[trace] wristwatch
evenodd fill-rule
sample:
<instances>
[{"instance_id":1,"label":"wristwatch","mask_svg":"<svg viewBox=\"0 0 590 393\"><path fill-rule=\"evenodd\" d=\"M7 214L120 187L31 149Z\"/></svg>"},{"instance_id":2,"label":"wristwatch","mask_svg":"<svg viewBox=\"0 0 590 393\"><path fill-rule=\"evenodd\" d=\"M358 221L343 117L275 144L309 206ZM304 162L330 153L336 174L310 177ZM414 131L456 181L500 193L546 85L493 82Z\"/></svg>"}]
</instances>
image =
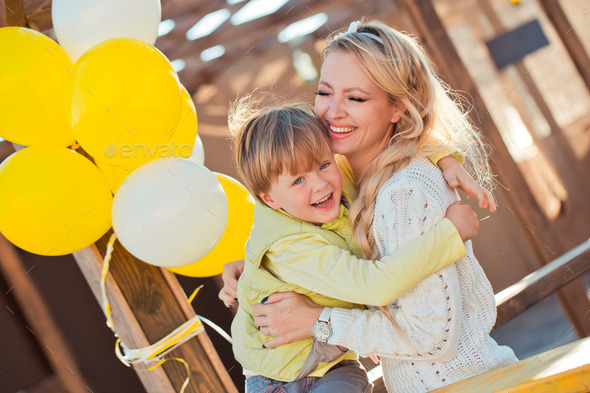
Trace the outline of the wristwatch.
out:
<instances>
[{"instance_id":1,"label":"wristwatch","mask_svg":"<svg viewBox=\"0 0 590 393\"><path fill-rule=\"evenodd\" d=\"M332 308L328 307L324 307L318 319L315 323L312 328L312 333L315 339L322 342L326 342L333 334L332 328L330 323L330 319Z\"/></svg>"}]
</instances>

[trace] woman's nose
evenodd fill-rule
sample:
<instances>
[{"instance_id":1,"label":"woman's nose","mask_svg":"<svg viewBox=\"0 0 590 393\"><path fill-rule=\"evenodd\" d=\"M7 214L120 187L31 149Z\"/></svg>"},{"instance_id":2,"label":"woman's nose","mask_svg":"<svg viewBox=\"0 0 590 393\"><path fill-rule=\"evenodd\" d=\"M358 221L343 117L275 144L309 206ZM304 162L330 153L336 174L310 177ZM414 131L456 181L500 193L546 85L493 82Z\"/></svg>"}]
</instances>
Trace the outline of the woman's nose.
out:
<instances>
[{"instance_id":1,"label":"woman's nose","mask_svg":"<svg viewBox=\"0 0 590 393\"><path fill-rule=\"evenodd\" d=\"M345 113L344 108L340 99L336 98L335 98L330 101L329 107L327 112L329 117L334 119L344 117Z\"/></svg>"}]
</instances>

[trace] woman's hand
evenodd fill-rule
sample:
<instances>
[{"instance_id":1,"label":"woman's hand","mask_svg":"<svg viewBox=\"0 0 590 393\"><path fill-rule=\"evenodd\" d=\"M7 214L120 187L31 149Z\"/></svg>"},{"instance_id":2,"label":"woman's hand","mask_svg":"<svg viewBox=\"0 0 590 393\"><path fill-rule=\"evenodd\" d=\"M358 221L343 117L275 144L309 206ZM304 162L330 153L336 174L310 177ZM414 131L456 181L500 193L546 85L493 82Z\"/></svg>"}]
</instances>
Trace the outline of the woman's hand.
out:
<instances>
[{"instance_id":1,"label":"woman's hand","mask_svg":"<svg viewBox=\"0 0 590 393\"><path fill-rule=\"evenodd\" d=\"M237 307L237 298L238 280L244 269L244 260L232 262L224 264L222 278L224 285L220 291L218 296L224 303L226 307L231 308Z\"/></svg>"},{"instance_id":2,"label":"woman's hand","mask_svg":"<svg viewBox=\"0 0 590 393\"><path fill-rule=\"evenodd\" d=\"M437 164L442 171L444 177L449 186L453 188L458 188L470 197L477 198L479 207L482 208L486 208L489 206L491 212L496 212L497 210L495 199L491 193L477 183L454 157L450 155L440 159Z\"/></svg>"},{"instance_id":3,"label":"woman's hand","mask_svg":"<svg viewBox=\"0 0 590 393\"><path fill-rule=\"evenodd\" d=\"M275 337L264 344L266 348L274 348L278 346L307 338L312 337L312 328L324 307L316 305L307 297L303 295L291 292L273 293L264 304L257 304L252 307L252 312L258 315L254 320L262 333Z\"/></svg>"},{"instance_id":4,"label":"woman's hand","mask_svg":"<svg viewBox=\"0 0 590 393\"><path fill-rule=\"evenodd\" d=\"M477 235L479 227L479 222L477 218L477 214L473 211L469 205L465 205L462 201L457 201L450 205L447 209L445 217L451 221L455 226L461 238L464 242L473 238Z\"/></svg>"}]
</instances>

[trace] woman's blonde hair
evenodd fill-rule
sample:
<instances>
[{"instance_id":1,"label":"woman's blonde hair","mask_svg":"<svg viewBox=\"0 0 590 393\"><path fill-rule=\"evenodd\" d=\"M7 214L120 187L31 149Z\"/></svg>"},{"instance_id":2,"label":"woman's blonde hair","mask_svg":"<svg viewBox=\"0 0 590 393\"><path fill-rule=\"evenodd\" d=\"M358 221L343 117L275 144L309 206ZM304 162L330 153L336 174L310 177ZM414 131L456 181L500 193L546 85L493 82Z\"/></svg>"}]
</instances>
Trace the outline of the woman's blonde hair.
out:
<instances>
[{"instance_id":1,"label":"woman's blonde hair","mask_svg":"<svg viewBox=\"0 0 590 393\"><path fill-rule=\"evenodd\" d=\"M230 107L228 119L229 127L233 140L235 159L239 176L252 195L262 201L258 194L267 192L270 188L272 183L286 170L293 174L309 171L326 150L330 151L330 141L326 129L316 116L312 105L294 101L279 103L273 97L273 105L260 108L262 105L249 94L234 101Z\"/></svg>"},{"instance_id":2,"label":"woman's blonde hair","mask_svg":"<svg viewBox=\"0 0 590 393\"><path fill-rule=\"evenodd\" d=\"M341 34L332 40L323 51L324 58L331 52L342 51L352 55L369 78L386 92L391 102L401 109L401 119L395 123L388 145L361 174L359 196L350 209L350 218L354 233L355 244L364 252L365 258L379 259L379 251L375 243L372 229L375 203L379 190L392 175L407 165L412 158L420 154L430 155L442 149L452 152L456 151L464 157L466 169L484 186L491 188L492 180L483 143L477 131L468 120L467 115L457 96L436 75L433 65L416 40L379 22L374 21L360 25L356 32Z\"/></svg>"}]
</instances>

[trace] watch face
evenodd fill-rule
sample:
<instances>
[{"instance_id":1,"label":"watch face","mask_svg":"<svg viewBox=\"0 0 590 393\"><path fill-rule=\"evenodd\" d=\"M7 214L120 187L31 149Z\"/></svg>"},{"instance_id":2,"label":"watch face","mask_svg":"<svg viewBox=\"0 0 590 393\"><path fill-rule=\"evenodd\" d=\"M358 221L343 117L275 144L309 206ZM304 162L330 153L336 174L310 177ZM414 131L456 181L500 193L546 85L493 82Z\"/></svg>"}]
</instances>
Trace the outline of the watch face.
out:
<instances>
[{"instance_id":1,"label":"watch face","mask_svg":"<svg viewBox=\"0 0 590 393\"><path fill-rule=\"evenodd\" d=\"M330 327L327 322L319 321L313 326L313 337L320 341L326 341L331 337L332 333L332 331Z\"/></svg>"}]
</instances>

